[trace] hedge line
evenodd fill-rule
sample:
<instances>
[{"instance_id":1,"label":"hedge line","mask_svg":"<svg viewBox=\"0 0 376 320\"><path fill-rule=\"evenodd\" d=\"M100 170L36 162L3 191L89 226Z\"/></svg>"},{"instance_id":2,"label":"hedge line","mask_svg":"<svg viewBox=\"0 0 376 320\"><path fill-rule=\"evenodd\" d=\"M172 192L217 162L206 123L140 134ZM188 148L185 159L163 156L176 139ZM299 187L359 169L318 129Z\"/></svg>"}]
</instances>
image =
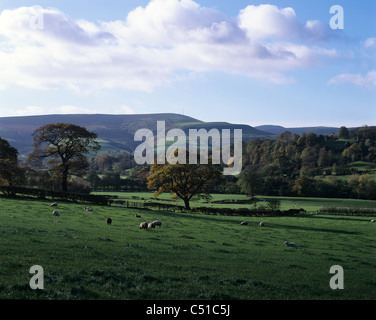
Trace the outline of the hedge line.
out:
<instances>
[{"instance_id":1,"label":"hedge line","mask_svg":"<svg viewBox=\"0 0 376 320\"><path fill-rule=\"evenodd\" d=\"M41 199L45 199L50 198L54 200L67 201L74 201L89 202L104 205L109 205L109 197L104 195L99 195L85 194L65 192L33 188L22 187L4 186L0 186L0 191L3 195L11 197L14 196L32 196Z\"/></svg>"},{"instance_id":2,"label":"hedge line","mask_svg":"<svg viewBox=\"0 0 376 320\"><path fill-rule=\"evenodd\" d=\"M243 216L290 216L300 214L306 211L303 209L291 209L283 211L279 210L255 209L242 208L236 209L226 208L204 207L194 207L189 212L193 213L197 213L215 215L220 215ZM170 211L185 211L184 206L181 206L170 204L151 202L146 202L142 203L138 202L137 207L143 206L145 208ZM131 201L127 201L126 204L127 207L133 207L133 203Z\"/></svg>"},{"instance_id":3,"label":"hedge line","mask_svg":"<svg viewBox=\"0 0 376 320\"><path fill-rule=\"evenodd\" d=\"M359 216L376 216L376 209L359 208L341 207L343 208L329 207L324 207L319 209L318 208L317 214L334 215L338 215Z\"/></svg>"}]
</instances>

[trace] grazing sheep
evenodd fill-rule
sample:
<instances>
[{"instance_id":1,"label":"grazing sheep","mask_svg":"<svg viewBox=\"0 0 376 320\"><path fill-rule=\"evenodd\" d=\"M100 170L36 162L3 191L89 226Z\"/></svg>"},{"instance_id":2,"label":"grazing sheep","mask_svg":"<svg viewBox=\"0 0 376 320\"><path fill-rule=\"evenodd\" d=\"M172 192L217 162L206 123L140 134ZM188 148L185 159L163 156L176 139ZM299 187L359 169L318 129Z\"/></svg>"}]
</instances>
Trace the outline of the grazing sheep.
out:
<instances>
[{"instance_id":1,"label":"grazing sheep","mask_svg":"<svg viewBox=\"0 0 376 320\"><path fill-rule=\"evenodd\" d=\"M141 216L138 214L135 215L136 218L140 218Z\"/></svg>"},{"instance_id":2,"label":"grazing sheep","mask_svg":"<svg viewBox=\"0 0 376 320\"><path fill-rule=\"evenodd\" d=\"M148 223L146 222L142 222L139 226L140 229L145 229L145 231L148 227Z\"/></svg>"},{"instance_id":3,"label":"grazing sheep","mask_svg":"<svg viewBox=\"0 0 376 320\"><path fill-rule=\"evenodd\" d=\"M107 225L111 225L112 223L112 219L108 217L106 219Z\"/></svg>"},{"instance_id":4,"label":"grazing sheep","mask_svg":"<svg viewBox=\"0 0 376 320\"><path fill-rule=\"evenodd\" d=\"M247 221L243 221L242 223L241 221L241 225L248 225L248 222Z\"/></svg>"},{"instance_id":5,"label":"grazing sheep","mask_svg":"<svg viewBox=\"0 0 376 320\"><path fill-rule=\"evenodd\" d=\"M54 217L55 216L60 216L59 212L55 210L53 212Z\"/></svg>"},{"instance_id":6,"label":"grazing sheep","mask_svg":"<svg viewBox=\"0 0 376 320\"><path fill-rule=\"evenodd\" d=\"M375 223L375 220L372 220L369 222L374 223Z\"/></svg>"},{"instance_id":7,"label":"grazing sheep","mask_svg":"<svg viewBox=\"0 0 376 320\"><path fill-rule=\"evenodd\" d=\"M162 222L158 220L154 220L152 223L155 225L153 226L157 226L161 227L162 223Z\"/></svg>"},{"instance_id":8,"label":"grazing sheep","mask_svg":"<svg viewBox=\"0 0 376 320\"><path fill-rule=\"evenodd\" d=\"M260 222L260 224L259 224L261 227L264 226L264 222Z\"/></svg>"},{"instance_id":9,"label":"grazing sheep","mask_svg":"<svg viewBox=\"0 0 376 320\"><path fill-rule=\"evenodd\" d=\"M291 242L286 241L283 243L287 246L293 247L297 247L297 245L296 244Z\"/></svg>"},{"instance_id":10,"label":"grazing sheep","mask_svg":"<svg viewBox=\"0 0 376 320\"><path fill-rule=\"evenodd\" d=\"M56 207L58 204L56 202L54 203L53 203L49 206L52 207Z\"/></svg>"},{"instance_id":11,"label":"grazing sheep","mask_svg":"<svg viewBox=\"0 0 376 320\"><path fill-rule=\"evenodd\" d=\"M85 207L84 210L87 211L93 211L93 209L88 207Z\"/></svg>"},{"instance_id":12,"label":"grazing sheep","mask_svg":"<svg viewBox=\"0 0 376 320\"><path fill-rule=\"evenodd\" d=\"M151 222L152 223L149 223L147 228L150 230L151 229L155 228L155 224Z\"/></svg>"}]
</instances>

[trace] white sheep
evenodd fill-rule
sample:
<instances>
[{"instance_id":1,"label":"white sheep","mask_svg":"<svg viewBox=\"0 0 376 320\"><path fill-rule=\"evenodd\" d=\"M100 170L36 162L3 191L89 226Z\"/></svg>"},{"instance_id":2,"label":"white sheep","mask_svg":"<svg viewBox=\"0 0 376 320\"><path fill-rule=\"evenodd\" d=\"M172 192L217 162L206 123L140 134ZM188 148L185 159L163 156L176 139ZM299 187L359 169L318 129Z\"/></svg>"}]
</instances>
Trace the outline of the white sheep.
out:
<instances>
[{"instance_id":1,"label":"white sheep","mask_svg":"<svg viewBox=\"0 0 376 320\"><path fill-rule=\"evenodd\" d=\"M151 229L155 228L155 224L151 222L152 223L149 223L147 228L150 230Z\"/></svg>"},{"instance_id":2,"label":"white sheep","mask_svg":"<svg viewBox=\"0 0 376 320\"><path fill-rule=\"evenodd\" d=\"M50 207L56 207L58 204L55 202L51 204Z\"/></svg>"},{"instance_id":3,"label":"white sheep","mask_svg":"<svg viewBox=\"0 0 376 320\"><path fill-rule=\"evenodd\" d=\"M375 220L374 219L369 222L374 223L375 223Z\"/></svg>"},{"instance_id":4,"label":"white sheep","mask_svg":"<svg viewBox=\"0 0 376 320\"><path fill-rule=\"evenodd\" d=\"M53 212L54 217L55 216L60 216L59 212L55 210Z\"/></svg>"},{"instance_id":5,"label":"white sheep","mask_svg":"<svg viewBox=\"0 0 376 320\"><path fill-rule=\"evenodd\" d=\"M93 209L88 207L85 207L84 210L87 211L93 211Z\"/></svg>"},{"instance_id":6,"label":"white sheep","mask_svg":"<svg viewBox=\"0 0 376 320\"><path fill-rule=\"evenodd\" d=\"M142 222L139 226L140 229L147 229L148 227L148 223L146 222Z\"/></svg>"},{"instance_id":7,"label":"white sheep","mask_svg":"<svg viewBox=\"0 0 376 320\"><path fill-rule=\"evenodd\" d=\"M297 245L295 243L286 241L283 243L287 246L291 247L295 247L296 249Z\"/></svg>"},{"instance_id":8,"label":"white sheep","mask_svg":"<svg viewBox=\"0 0 376 320\"><path fill-rule=\"evenodd\" d=\"M264 222L260 222L260 224L259 224L261 227L264 226Z\"/></svg>"},{"instance_id":9,"label":"white sheep","mask_svg":"<svg viewBox=\"0 0 376 320\"><path fill-rule=\"evenodd\" d=\"M247 221L243 221L242 220L241 225L248 225L248 222Z\"/></svg>"},{"instance_id":10,"label":"white sheep","mask_svg":"<svg viewBox=\"0 0 376 320\"><path fill-rule=\"evenodd\" d=\"M157 226L161 227L162 223L162 222L158 220L154 220L152 223L155 225L153 226Z\"/></svg>"}]
</instances>

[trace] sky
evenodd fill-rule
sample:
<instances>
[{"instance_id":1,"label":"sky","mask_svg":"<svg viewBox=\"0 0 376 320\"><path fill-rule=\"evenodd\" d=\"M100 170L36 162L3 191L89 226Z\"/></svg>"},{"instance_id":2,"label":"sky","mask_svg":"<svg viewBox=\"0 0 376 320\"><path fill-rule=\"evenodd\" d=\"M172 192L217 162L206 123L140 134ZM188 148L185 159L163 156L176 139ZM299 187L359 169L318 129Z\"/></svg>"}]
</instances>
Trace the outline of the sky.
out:
<instances>
[{"instance_id":1,"label":"sky","mask_svg":"<svg viewBox=\"0 0 376 320\"><path fill-rule=\"evenodd\" d=\"M279 0L275 1L229 0L126 0L72 0L34 1L26 0L0 0L0 117L52 114L112 114L179 113L204 121L221 121L252 125L280 125L286 127L317 126L355 127L376 124L376 0ZM331 8L336 5L341 7L331 12Z\"/></svg>"}]
</instances>

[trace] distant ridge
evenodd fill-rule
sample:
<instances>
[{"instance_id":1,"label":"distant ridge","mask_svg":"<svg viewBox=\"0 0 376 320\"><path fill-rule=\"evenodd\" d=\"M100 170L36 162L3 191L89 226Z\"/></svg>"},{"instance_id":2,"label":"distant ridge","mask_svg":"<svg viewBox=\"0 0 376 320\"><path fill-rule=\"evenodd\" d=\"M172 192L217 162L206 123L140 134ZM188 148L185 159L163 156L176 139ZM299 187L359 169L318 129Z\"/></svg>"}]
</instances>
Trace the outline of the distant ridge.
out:
<instances>
[{"instance_id":1,"label":"distant ridge","mask_svg":"<svg viewBox=\"0 0 376 320\"><path fill-rule=\"evenodd\" d=\"M33 143L32 134L34 130L46 124L62 122L74 124L85 127L89 130L97 133L99 141L102 146L100 153L133 152L139 143L134 141L134 133L139 129L146 128L152 130L156 135L156 127L157 121L165 121L167 131L173 128L180 128L188 135L190 129L204 129L209 130L214 128L219 130L226 129L242 129L244 141L257 138L264 139L275 139L277 136L286 131L300 135L304 133L311 132L318 134L328 135L334 133L338 133L339 128L319 126L315 127L308 127L286 128L282 126L274 125L263 125L254 127L242 124L234 124L226 122L206 122L184 115L172 113L156 113L154 114L128 114L124 115L102 114L64 114L25 116L5 117L0 117L0 137L7 139L11 145L15 147L19 152L21 158L25 158L33 150L32 143Z\"/></svg>"},{"instance_id":2,"label":"distant ridge","mask_svg":"<svg viewBox=\"0 0 376 320\"><path fill-rule=\"evenodd\" d=\"M134 133L139 129L146 128L151 130L156 134L156 129L157 121L165 121L167 131L173 128L180 128L188 135L188 129L198 129L203 128L207 130L214 128L219 130L226 129L243 129L243 140L258 138L274 138L273 134L267 133L247 125L233 124L225 122L204 122L194 118L185 115L170 113L158 113L156 114L132 114L122 115L100 114L65 114L30 116L4 117L0 117L0 137L7 139L11 145L15 147L19 151L21 158L26 157L33 149L32 145L33 141L32 134L34 130L46 124L62 122L63 123L70 123L85 127L89 130L97 133L99 141L102 146L101 152L133 152L139 143L134 141Z\"/></svg>"},{"instance_id":3,"label":"distant ridge","mask_svg":"<svg viewBox=\"0 0 376 320\"><path fill-rule=\"evenodd\" d=\"M301 135L301 134L310 132L315 133L319 135L321 134L324 135L336 134L338 133L339 127L327 127L323 126L311 127L302 127L290 128L286 128L282 126L274 125L263 125L259 126L255 126L256 129L273 134L278 135L286 131L288 131L295 134Z\"/></svg>"}]
</instances>

